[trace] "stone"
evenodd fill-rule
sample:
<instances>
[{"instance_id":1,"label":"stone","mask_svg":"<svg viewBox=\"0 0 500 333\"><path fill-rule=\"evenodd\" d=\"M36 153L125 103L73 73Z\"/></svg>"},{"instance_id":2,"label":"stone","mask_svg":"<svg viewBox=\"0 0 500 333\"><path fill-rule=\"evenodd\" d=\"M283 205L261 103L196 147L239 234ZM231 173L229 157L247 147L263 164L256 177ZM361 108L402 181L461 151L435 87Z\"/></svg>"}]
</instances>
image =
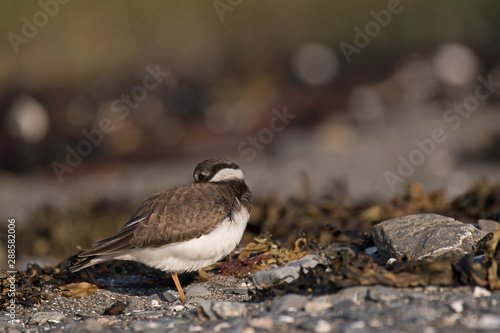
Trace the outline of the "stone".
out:
<instances>
[{"instance_id":1,"label":"stone","mask_svg":"<svg viewBox=\"0 0 500 333\"><path fill-rule=\"evenodd\" d=\"M196 297L207 296L211 295L211 294L210 290L206 287L202 285L196 285L191 287L185 291L185 295L187 298Z\"/></svg>"},{"instance_id":2,"label":"stone","mask_svg":"<svg viewBox=\"0 0 500 333\"><path fill-rule=\"evenodd\" d=\"M321 320L315 319L310 319L299 324L298 327L299 328L307 332L313 332L322 333L331 332L332 328L331 324L324 320L320 319Z\"/></svg>"},{"instance_id":3,"label":"stone","mask_svg":"<svg viewBox=\"0 0 500 333\"><path fill-rule=\"evenodd\" d=\"M151 305L153 307L158 307L160 306L161 298L158 294L154 294L149 297L150 306Z\"/></svg>"},{"instance_id":4,"label":"stone","mask_svg":"<svg viewBox=\"0 0 500 333\"><path fill-rule=\"evenodd\" d=\"M213 327L213 331L215 332L219 332L223 330L231 328L231 324L227 322L221 322Z\"/></svg>"},{"instance_id":5,"label":"stone","mask_svg":"<svg viewBox=\"0 0 500 333\"><path fill-rule=\"evenodd\" d=\"M99 332L103 330L103 328L101 324L99 323L97 319L93 318L87 318L89 319L85 319L82 326L80 327L79 331L90 332L90 333L95 332Z\"/></svg>"},{"instance_id":6,"label":"stone","mask_svg":"<svg viewBox=\"0 0 500 333\"><path fill-rule=\"evenodd\" d=\"M196 306L193 307L197 307L197 303L198 304L205 299L200 297L195 297L188 299L186 303L183 305L187 307L189 305L191 306L196 305Z\"/></svg>"},{"instance_id":7,"label":"stone","mask_svg":"<svg viewBox=\"0 0 500 333\"><path fill-rule=\"evenodd\" d=\"M219 318L224 319L235 317L245 316L247 311L246 307L243 303L235 302L223 301L225 302L217 302L212 305L212 310Z\"/></svg>"},{"instance_id":8,"label":"stone","mask_svg":"<svg viewBox=\"0 0 500 333\"><path fill-rule=\"evenodd\" d=\"M123 313L130 313L134 311L144 311L146 308L144 303L141 299L137 298L132 298L127 304L127 305Z\"/></svg>"},{"instance_id":9,"label":"stone","mask_svg":"<svg viewBox=\"0 0 500 333\"><path fill-rule=\"evenodd\" d=\"M376 225L373 229L373 236L378 252L385 261L392 257L399 258L406 257L410 260L420 260L428 257L455 262L464 256L471 253L475 244L487 234L476 228L471 224L465 224L452 218L434 214L416 214L388 220Z\"/></svg>"},{"instance_id":10,"label":"stone","mask_svg":"<svg viewBox=\"0 0 500 333\"><path fill-rule=\"evenodd\" d=\"M289 283L297 279L298 279L301 267L307 269L314 268L318 263L318 262L313 255L307 255L299 260L291 263L286 266L268 269L259 271L253 274L251 279L254 284L258 287L262 285L267 285L281 281Z\"/></svg>"},{"instance_id":11,"label":"stone","mask_svg":"<svg viewBox=\"0 0 500 333\"><path fill-rule=\"evenodd\" d=\"M486 233L495 233L499 228L500 230L500 223L497 222L493 220L488 220L482 219L477 221L480 229Z\"/></svg>"},{"instance_id":12,"label":"stone","mask_svg":"<svg viewBox=\"0 0 500 333\"><path fill-rule=\"evenodd\" d=\"M198 303L198 309L202 311L205 316L209 318L209 320L215 320L218 318L212 310L212 303L211 301L203 300Z\"/></svg>"},{"instance_id":13,"label":"stone","mask_svg":"<svg viewBox=\"0 0 500 333\"><path fill-rule=\"evenodd\" d=\"M48 322L57 322L61 321L61 320L66 317L61 313L56 311L50 311L46 312L38 312L34 313L29 322L29 324L33 324L42 325Z\"/></svg>"},{"instance_id":14,"label":"stone","mask_svg":"<svg viewBox=\"0 0 500 333\"><path fill-rule=\"evenodd\" d=\"M249 323L250 325L254 327L263 329L267 330L271 330L273 328L274 324L274 322L271 316L264 316L262 317L256 317L251 319Z\"/></svg>"},{"instance_id":15,"label":"stone","mask_svg":"<svg viewBox=\"0 0 500 333\"><path fill-rule=\"evenodd\" d=\"M402 296L398 291L388 287L382 286L375 286L368 289L368 299L372 300L373 301L379 301L383 302L388 303L392 302L401 298Z\"/></svg>"},{"instance_id":16,"label":"stone","mask_svg":"<svg viewBox=\"0 0 500 333\"><path fill-rule=\"evenodd\" d=\"M284 296L283 296L274 300L271 306L271 311L277 313L287 311L291 311L289 310L295 311L299 310L303 308L307 301L307 297L296 294L289 294Z\"/></svg>"},{"instance_id":17,"label":"stone","mask_svg":"<svg viewBox=\"0 0 500 333\"><path fill-rule=\"evenodd\" d=\"M481 316L478 323L478 328L491 330L492 329L500 329L500 316L492 314L486 314L482 316Z\"/></svg>"},{"instance_id":18,"label":"stone","mask_svg":"<svg viewBox=\"0 0 500 333\"><path fill-rule=\"evenodd\" d=\"M119 301L117 301L108 307L104 310L104 315L118 315L124 312L126 308L126 306L123 302Z\"/></svg>"},{"instance_id":19,"label":"stone","mask_svg":"<svg viewBox=\"0 0 500 333\"><path fill-rule=\"evenodd\" d=\"M454 312L459 313L463 312L464 310L464 300L460 299L458 300L456 300L450 303L450 307Z\"/></svg>"},{"instance_id":20,"label":"stone","mask_svg":"<svg viewBox=\"0 0 500 333\"><path fill-rule=\"evenodd\" d=\"M307 302L304 306L305 311L308 312L312 313L313 312L321 312L326 310L332 307L334 305L330 302L326 301L310 301L312 302Z\"/></svg>"},{"instance_id":21,"label":"stone","mask_svg":"<svg viewBox=\"0 0 500 333\"><path fill-rule=\"evenodd\" d=\"M337 293L332 296L331 301L334 306L342 302L347 301L353 302L354 304L359 305L363 303L367 297L368 293L368 287L360 286L345 288L341 290Z\"/></svg>"},{"instance_id":22,"label":"stone","mask_svg":"<svg viewBox=\"0 0 500 333\"><path fill-rule=\"evenodd\" d=\"M167 308L169 312L170 311L177 312L185 310L187 308L184 305L180 304L174 304L176 305L172 305Z\"/></svg>"},{"instance_id":23,"label":"stone","mask_svg":"<svg viewBox=\"0 0 500 333\"><path fill-rule=\"evenodd\" d=\"M332 325L326 321L321 319L320 318L314 328L314 332L320 333L324 333L331 332L332 330Z\"/></svg>"},{"instance_id":24,"label":"stone","mask_svg":"<svg viewBox=\"0 0 500 333\"><path fill-rule=\"evenodd\" d=\"M491 330L496 329L500 329L500 316L492 314L485 314L478 318L478 319L473 317L468 320L463 320L463 324L469 328L474 329Z\"/></svg>"},{"instance_id":25,"label":"stone","mask_svg":"<svg viewBox=\"0 0 500 333\"><path fill-rule=\"evenodd\" d=\"M366 324L365 322L360 320L355 320L357 321L346 322L341 325L340 333L341 332L361 332L366 328Z\"/></svg>"},{"instance_id":26,"label":"stone","mask_svg":"<svg viewBox=\"0 0 500 333\"><path fill-rule=\"evenodd\" d=\"M248 294L249 290L248 288L236 288L234 289L225 289L223 290L224 294L231 294L244 295Z\"/></svg>"},{"instance_id":27,"label":"stone","mask_svg":"<svg viewBox=\"0 0 500 333\"><path fill-rule=\"evenodd\" d=\"M476 286L474 287L473 296L476 298L487 297L491 296L491 292L488 290L478 286Z\"/></svg>"},{"instance_id":28,"label":"stone","mask_svg":"<svg viewBox=\"0 0 500 333\"><path fill-rule=\"evenodd\" d=\"M137 321L132 324L132 327L131 327L134 332L141 332L154 330L160 328L160 324L158 322L142 321Z\"/></svg>"},{"instance_id":29,"label":"stone","mask_svg":"<svg viewBox=\"0 0 500 333\"><path fill-rule=\"evenodd\" d=\"M161 300L170 303L172 303L177 300L178 297L175 295L174 295L168 291L166 291L160 295L158 295Z\"/></svg>"}]
</instances>

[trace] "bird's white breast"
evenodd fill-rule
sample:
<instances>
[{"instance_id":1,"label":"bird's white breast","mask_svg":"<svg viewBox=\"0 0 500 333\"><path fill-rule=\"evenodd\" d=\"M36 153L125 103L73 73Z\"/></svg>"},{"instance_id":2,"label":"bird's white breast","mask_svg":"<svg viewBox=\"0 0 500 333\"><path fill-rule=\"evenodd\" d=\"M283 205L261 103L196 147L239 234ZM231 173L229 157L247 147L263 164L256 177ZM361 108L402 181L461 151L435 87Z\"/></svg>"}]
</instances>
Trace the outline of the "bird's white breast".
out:
<instances>
[{"instance_id":1,"label":"bird's white breast","mask_svg":"<svg viewBox=\"0 0 500 333\"><path fill-rule=\"evenodd\" d=\"M232 219L225 218L219 226L210 233L195 239L154 248L145 248L128 250L117 256L114 256L113 259L138 261L152 267L170 272L179 273L198 270L214 263L228 255L240 242L248 221L250 214L245 208L240 205L240 209L232 214Z\"/></svg>"}]
</instances>

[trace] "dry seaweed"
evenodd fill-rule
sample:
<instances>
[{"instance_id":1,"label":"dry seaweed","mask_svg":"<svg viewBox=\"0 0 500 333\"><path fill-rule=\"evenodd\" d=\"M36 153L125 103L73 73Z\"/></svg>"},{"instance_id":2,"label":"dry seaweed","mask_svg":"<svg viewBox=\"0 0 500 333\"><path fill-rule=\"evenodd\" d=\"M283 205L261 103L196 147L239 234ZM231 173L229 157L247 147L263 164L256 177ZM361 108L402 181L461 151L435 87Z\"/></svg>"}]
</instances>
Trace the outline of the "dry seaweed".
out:
<instances>
[{"instance_id":1,"label":"dry seaweed","mask_svg":"<svg viewBox=\"0 0 500 333\"><path fill-rule=\"evenodd\" d=\"M342 186L336 186L331 193L318 200L313 200L306 185L297 196L284 200L274 196L256 199L253 213L242 243L248 244L241 252L232 254L224 261L200 271L199 280L211 279L210 269L218 270L215 274L245 277L258 270L283 265L308 253L324 253L326 263L301 274L301 279L289 285L279 284L260 292L333 292L341 288L354 285L382 284L395 287L437 284L443 285L458 284L474 284L493 289L500 289L500 232L482 239L477 245L476 254L485 253L484 262L474 261L471 255L455 265L431 260L415 262L400 262L393 265L382 265L373 261L363 250L374 243L370 236L373 225L384 220L415 213L435 213L452 217L465 222L476 222L480 218L490 218L498 221L500 214L500 185L493 185L484 181L477 184L466 193L452 201L447 201L441 191L427 193L417 184L408 184L407 192L386 203L363 203L354 205L342 191ZM66 211L58 211L52 208L44 208L35 213L30 228L25 227L18 230L19 247L22 253L40 255L60 253L69 255L75 252L75 239L67 234L84 237L76 240L77 244L88 246L98 238L111 234L127 219L135 205L101 200L84 205L77 203ZM94 290L92 280L86 273L72 275L61 265L55 267L30 265L26 271L18 273L15 278L16 293L15 298L17 304L32 306L49 297L48 290L58 291L70 297L83 297ZM126 262L112 262L99 265L91 269L92 275L114 279L122 279L124 274L139 274L139 283L174 286L164 273L136 263ZM10 299L8 295L9 285L5 271L0 273L3 290L0 296L0 309L5 309ZM54 244L53 253L43 244ZM88 220L101 221L89 225Z\"/></svg>"}]
</instances>

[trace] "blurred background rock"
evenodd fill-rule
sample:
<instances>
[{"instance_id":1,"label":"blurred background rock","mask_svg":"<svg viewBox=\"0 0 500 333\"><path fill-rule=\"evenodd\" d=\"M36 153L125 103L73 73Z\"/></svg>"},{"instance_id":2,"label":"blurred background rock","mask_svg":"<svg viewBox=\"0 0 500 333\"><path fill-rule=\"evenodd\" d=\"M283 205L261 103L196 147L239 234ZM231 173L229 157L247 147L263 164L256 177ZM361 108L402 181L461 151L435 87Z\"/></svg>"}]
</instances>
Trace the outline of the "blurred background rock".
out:
<instances>
[{"instance_id":1,"label":"blurred background rock","mask_svg":"<svg viewBox=\"0 0 500 333\"><path fill-rule=\"evenodd\" d=\"M153 193L189 181L195 164L206 157L221 156L237 161L245 172L248 184L258 197L272 192L284 197L295 193L307 182L313 196L330 193L341 183L348 199L354 202L386 200L403 191L406 182L420 182L426 190L444 189L449 198L459 195L483 177L494 183L500 179L500 90L495 90L454 129L444 114L475 94L479 76L500 83L500 4L493 1L359 1L349 2L241 1L217 0L212 2L164 1L122 1L90 2L43 0L36 2L3 2L0 6L0 35L4 36L0 49L0 219L15 217L19 225L37 222L41 207L62 207L91 200L128 200L132 208ZM442 128L446 137L409 175L390 184L387 171L397 175L402 159L409 160L411 153L419 149L415 142L431 138L434 128ZM65 161L70 150L84 149L85 134L99 128L103 119L109 119L113 130L102 134L102 142L90 146L74 168ZM140 89L152 68L167 74L155 89ZM129 115L121 118L116 106L128 105ZM70 167L58 177L54 169L59 165ZM289 113L288 123L273 119ZM41 252L50 253L50 243L43 243ZM125 95L136 96L129 105L123 99ZM114 230L125 222L122 218L109 229Z\"/></svg>"}]
</instances>

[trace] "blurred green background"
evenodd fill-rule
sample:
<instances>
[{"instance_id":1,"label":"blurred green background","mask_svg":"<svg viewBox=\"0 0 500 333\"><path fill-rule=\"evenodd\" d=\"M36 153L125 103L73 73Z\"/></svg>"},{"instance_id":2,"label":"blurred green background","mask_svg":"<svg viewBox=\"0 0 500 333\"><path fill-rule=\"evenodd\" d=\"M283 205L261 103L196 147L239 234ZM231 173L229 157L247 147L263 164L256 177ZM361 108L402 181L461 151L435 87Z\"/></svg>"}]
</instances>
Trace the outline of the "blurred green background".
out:
<instances>
[{"instance_id":1,"label":"blurred green background","mask_svg":"<svg viewBox=\"0 0 500 333\"><path fill-rule=\"evenodd\" d=\"M426 189L444 189L449 198L461 194L482 177L494 182L500 180L500 119L499 92L495 90L455 129L443 118L447 110L473 96L480 77L500 82L500 3L493 1L237 1L69 1L44 0L0 3L0 173L0 218L15 217L20 225L37 222L32 213L41 207L66 207L76 201L96 199L129 200L135 205L154 193L174 185L189 182L195 164L206 157L221 156L235 160L243 169L252 190L259 196L272 192L285 196L293 194L307 181L314 195L330 192L339 184L353 201L388 199L401 192L407 182L421 182ZM418 148L414 141L430 138L433 128L442 128L448 138L407 175L392 183L387 172L398 175L399 164ZM145 89L144 82L155 83L150 77L156 68L165 74L154 89ZM99 131L103 119L109 120L110 132ZM86 153L72 160L68 153L79 150ZM84 133L94 133L97 144L85 145L91 139ZM346 50L355 50L346 57Z\"/></svg>"}]
</instances>

